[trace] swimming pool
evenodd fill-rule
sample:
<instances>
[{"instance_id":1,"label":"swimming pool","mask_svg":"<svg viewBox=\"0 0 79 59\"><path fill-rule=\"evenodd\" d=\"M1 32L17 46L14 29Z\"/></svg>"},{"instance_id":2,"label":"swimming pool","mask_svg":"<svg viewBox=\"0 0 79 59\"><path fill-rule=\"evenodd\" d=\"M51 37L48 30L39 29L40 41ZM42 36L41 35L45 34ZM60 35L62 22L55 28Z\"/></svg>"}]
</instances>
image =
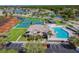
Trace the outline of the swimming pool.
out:
<instances>
[{"instance_id":1,"label":"swimming pool","mask_svg":"<svg viewBox=\"0 0 79 59\"><path fill-rule=\"evenodd\" d=\"M69 36L69 33L60 27L55 27L51 28L55 30L54 31L56 34L56 38L66 38L66 40Z\"/></svg>"}]
</instances>

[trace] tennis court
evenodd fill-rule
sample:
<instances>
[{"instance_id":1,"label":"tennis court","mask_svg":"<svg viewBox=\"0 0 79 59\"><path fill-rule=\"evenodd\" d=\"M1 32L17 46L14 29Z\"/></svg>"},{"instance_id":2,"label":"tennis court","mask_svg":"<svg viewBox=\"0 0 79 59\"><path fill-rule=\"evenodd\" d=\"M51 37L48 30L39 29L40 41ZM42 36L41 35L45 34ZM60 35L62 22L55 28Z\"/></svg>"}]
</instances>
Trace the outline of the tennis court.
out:
<instances>
[{"instance_id":1,"label":"tennis court","mask_svg":"<svg viewBox=\"0 0 79 59\"><path fill-rule=\"evenodd\" d=\"M14 18L13 18L11 19L6 23L0 27L0 33L1 33L5 32L9 30L20 21Z\"/></svg>"},{"instance_id":2,"label":"tennis court","mask_svg":"<svg viewBox=\"0 0 79 59\"><path fill-rule=\"evenodd\" d=\"M43 21L39 20L40 19L30 18L19 18L22 22L16 25L15 28L27 28L31 25L34 24L32 25L37 24L43 24Z\"/></svg>"},{"instance_id":3,"label":"tennis court","mask_svg":"<svg viewBox=\"0 0 79 59\"><path fill-rule=\"evenodd\" d=\"M39 19L35 19L35 18L21 18L21 19L17 19L16 21L15 19L12 19L13 20L8 22L6 25L4 25L4 28L6 28L7 30L9 30L7 33L7 37L6 38L4 38L6 41L19 41L24 33L28 30L25 29L29 28L30 25L32 25L32 24L43 24L43 22L40 20ZM20 21L20 22L19 21ZM19 22L19 23L18 22ZM18 24L17 23L18 23ZM16 24L17 24L17 25ZM14 26L14 27L13 27ZM13 27L13 28L12 27ZM12 28L12 29L11 28ZM10 29L10 30L9 30Z\"/></svg>"}]
</instances>

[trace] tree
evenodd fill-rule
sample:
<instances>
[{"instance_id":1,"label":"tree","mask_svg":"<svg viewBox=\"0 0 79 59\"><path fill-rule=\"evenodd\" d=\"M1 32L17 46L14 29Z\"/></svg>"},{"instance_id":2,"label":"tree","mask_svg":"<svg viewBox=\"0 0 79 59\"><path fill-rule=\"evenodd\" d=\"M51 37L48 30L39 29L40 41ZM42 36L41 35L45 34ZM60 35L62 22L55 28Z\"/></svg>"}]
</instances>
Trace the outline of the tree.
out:
<instances>
[{"instance_id":1,"label":"tree","mask_svg":"<svg viewBox=\"0 0 79 59\"><path fill-rule=\"evenodd\" d=\"M78 31L77 29L76 34L79 34L79 30Z\"/></svg>"},{"instance_id":2,"label":"tree","mask_svg":"<svg viewBox=\"0 0 79 59\"><path fill-rule=\"evenodd\" d=\"M79 39L73 36L74 37L71 37L69 38L69 42L75 46L75 47L78 46L79 46Z\"/></svg>"},{"instance_id":3,"label":"tree","mask_svg":"<svg viewBox=\"0 0 79 59\"><path fill-rule=\"evenodd\" d=\"M42 36L37 33L36 35L29 35L29 37L27 37L27 41L34 41L35 39L35 41L44 39L42 37Z\"/></svg>"},{"instance_id":4,"label":"tree","mask_svg":"<svg viewBox=\"0 0 79 59\"><path fill-rule=\"evenodd\" d=\"M36 43L32 43L27 45L26 46L27 53L44 53L46 48L41 44L39 43L34 44Z\"/></svg>"},{"instance_id":5,"label":"tree","mask_svg":"<svg viewBox=\"0 0 79 59\"><path fill-rule=\"evenodd\" d=\"M63 14L60 15L65 19L63 20L67 20L65 21L72 19L70 20L74 19L75 15L74 14L74 9L70 8L68 8L64 10Z\"/></svg>"},{"instance_id":6,"label":"tree","mask_svg":"<svg viewBox=\"0 0 79 59\"><path fill-rule=\"evenodd\" d=\"M50 35L51 37L52 34L51 30L50 32L49 30L48 35Z\"/></svg>"}]
</instances>

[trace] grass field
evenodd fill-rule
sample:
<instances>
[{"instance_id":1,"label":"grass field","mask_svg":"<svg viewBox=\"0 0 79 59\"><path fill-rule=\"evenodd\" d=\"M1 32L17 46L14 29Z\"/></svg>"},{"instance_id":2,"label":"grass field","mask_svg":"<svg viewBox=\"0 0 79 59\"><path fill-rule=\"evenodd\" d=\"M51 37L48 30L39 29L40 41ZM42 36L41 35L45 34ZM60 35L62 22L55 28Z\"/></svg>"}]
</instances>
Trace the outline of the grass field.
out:
<instances>
[{"instance_id":1,"label":"grass field","mask_svg":"<svg viewBox=\"0 0 79 59\"><path fill-rule=\"evenodd\" d=\"M16 41L20 35L21 36L26 30L25 28L23 29L13 29L9 32L8 33L8 37L4 39L7 41Z\"/></svg>"},{"instance_id":2,"label":"grass field","mask_svg":"<svg viewBox=\"0 0 79 59\"><path fill-rule=\"evenodd\" d=\"M6 33L7 35L7 37L5 38L0 38L0 44L1 42L12 41L27 41L27 38L22 37L22 36L27 30L26 29L28 28L15 28L15 26L10 30L8 30L10 31ZM27 18L29 19L33 22L41 22L39 21L43 22L43 20L39 19L31 18ZM22 22L18 23L21 24L21 23Z\"/></svg>"},{"instance_id":3,"label":"grass field","mask_svg":"<svg viewBox=\"0 0 79 59\"><path fill-rule=\"evenodd\" d=\"M9 32L9 38L8 36L9 40L10 41L16 41L20 35L21 36L26 30L27 29L13 29L13 30Z\"/></svg>"},{"instance_id":4,"label":"grass field","mask_svg":"<svg viewBox=\"0 0 79 59\"><path fill-rule=\"evenodd\" d=\"M0 53L17 53L17 50L12 49L6 50L8 49L2 49L1 51L0 49Z\"/></svg>"},{"instance_id":5,"label":"grass field","mask_svg":"<svg viewBox=\"0 0 79 59\"><path fill-rule=\"evenodd\" d=\"M26 38L22 36L18 41L27 41L27 38Z\"/></svg>"}]
</instances>

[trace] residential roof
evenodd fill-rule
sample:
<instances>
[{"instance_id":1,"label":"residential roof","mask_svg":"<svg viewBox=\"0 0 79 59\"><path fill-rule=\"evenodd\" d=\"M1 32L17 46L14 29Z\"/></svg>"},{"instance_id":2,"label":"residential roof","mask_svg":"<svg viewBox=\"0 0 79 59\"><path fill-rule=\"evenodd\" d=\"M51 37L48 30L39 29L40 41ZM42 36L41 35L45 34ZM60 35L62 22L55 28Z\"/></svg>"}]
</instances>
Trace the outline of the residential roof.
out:
<instances>
[{"instance_id":1,"label":"residential roof","mask_svg":"<svg viewBox=\"0 0 79 59\"><path fill-rule=\"evenodd\" d=\"M76 52L73 47L69 45L59 44L51 44L50 47L45 51L48 53L76 53Z\"/></svg>"}]
</instances>

